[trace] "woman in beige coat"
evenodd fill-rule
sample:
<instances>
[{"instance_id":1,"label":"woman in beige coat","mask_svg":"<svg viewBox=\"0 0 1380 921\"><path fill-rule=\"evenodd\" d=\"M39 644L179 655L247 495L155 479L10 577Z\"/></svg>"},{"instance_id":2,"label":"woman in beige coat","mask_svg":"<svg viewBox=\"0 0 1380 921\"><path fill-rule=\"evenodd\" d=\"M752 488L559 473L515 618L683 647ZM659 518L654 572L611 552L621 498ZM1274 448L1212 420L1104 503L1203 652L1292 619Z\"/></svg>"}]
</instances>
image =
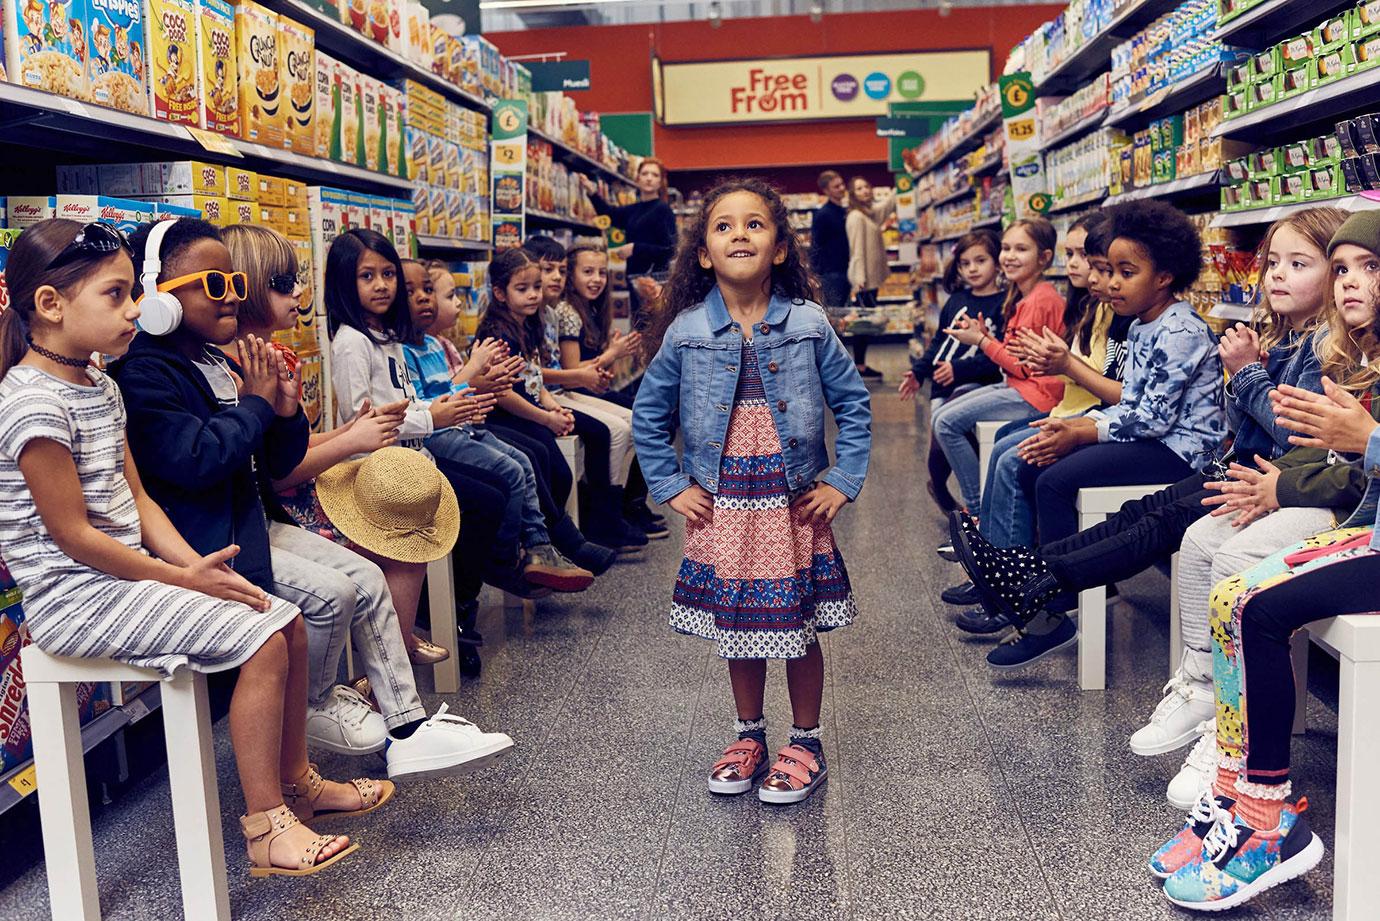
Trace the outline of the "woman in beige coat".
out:
<instances>
[{"instance_id":1,"label":"woman in beige coat","mask_svg":"<svg viewBox=\"0 0 1380 921\"><path fill-rule=\"evenodd\" d=\"M846 221L846 231L849 247L848 279L850 286L850 300L856 299L860 307L871 308L876 306L877 293L889 273L886 249L880 226L896 209L896 200L893 194L880 203L874 202L873 190L869 182L861 176L856 176L849 182L850 208ZM854 358L860 375L870 378L881 378L882 374L866 365L866 353L872 337L865 335L854 335L853 340Z\"/></svg>"}]
</instances>

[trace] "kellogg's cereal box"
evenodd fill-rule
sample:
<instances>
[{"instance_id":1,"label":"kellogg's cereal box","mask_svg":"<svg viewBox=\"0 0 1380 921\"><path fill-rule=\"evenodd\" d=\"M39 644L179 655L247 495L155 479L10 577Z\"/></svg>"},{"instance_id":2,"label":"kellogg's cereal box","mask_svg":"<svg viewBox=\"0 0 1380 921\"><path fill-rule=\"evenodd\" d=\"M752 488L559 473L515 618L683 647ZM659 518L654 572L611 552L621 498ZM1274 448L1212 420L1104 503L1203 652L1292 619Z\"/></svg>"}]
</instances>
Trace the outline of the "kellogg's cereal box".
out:
<instances>
[{"instance_id":1,"label":"kellogg's cereal box","mask_svg":"<svg viewBox=\"0 0 1380 921\"><path fill-rule=\"evenodd\" d=\"M149 62L154 116L173 122L200 125L201 92L197 34L197 0L147 0L147 9Z\"/></svg>"},{"instance_id":2,"label":"kellogg's cereal box","mask_svg":"<svg viewBox=\"0 0 1380 921\"><path fill-rule=\"evenodd\" d=\"M364 165L363 136L363 106L359 73L345 64L338 64L338 83L341 100L340 154L341 162L357 165Z\"/></svg>"},{"instance_id":3,"label":"kellogg's cereal box","mask_svg":"<svg viewBox=\"0 0 1380 921\"><path fill-rule=\"evenodd\" d=\"M234 7L225 0L199 0L198 24L201 80L199 122L201 128L238 136L240 132L241 122L234 11Z\"/></svg>"},{"instance_id":4,"label":"kellogg's cereal box","mask_svg":"<svg viewBox=\"0 0 1380 921\"><path fill-rule=\"evenodd\" d=\"M148 115L150 110L146 68L144 11L142 0L85 0L88 6L87 47L88 90L91 99L99 104L138 114Z\"/></svg>"},{"instance_id":5,"label":"kellogg's cereal box","mask_svg":"<svg viewBox=\"0 0 1380 921\"><path fill-rule=\"evenodd\" d=\"M407 0L406 5L406 56L414 63L429 70L431 65L430 15L426 6L418 0Z\"/></svg>"},{"instance_id":6,"label":"kellogg's cereal box","mask_svg":"<svg viewBox=\"0 0 1380 921\"><path fill-rule=\"evenodd\" d=\"M4 38L8 65L12 82L76 99L90 99L86 70L86 0L5 0Z\"/></svg>"},{"instance_id":7,"label":"kellogg's cereal box","mask_svg":"<svg viewBox=\"0 0 1380 921\"><path fill-rule=\"evenodd\" d=\"M315 57L315 75L316 95L313 114L315 126L315 156L324 159L340 160L340 137L341 103L338 70L338 62L317 50Z\"/></svg>"},{"instance_id":8,"label":"kellogg's cereal box","mask_svg":"<svg viewBox=\"0 0 1380 921\"><path fill-rule=\"evenodd\" d=\"M285 17L280 20L279 81L287 100L285 122L285 147L314 156L316 144L314 118L316 87L316 72L314 56L314 31Z\"/></svg>"},{"instance_id":9,"label":"kellogg's cereal box","mask_svg":"<svg viewBox=\"0 0 1380 921\"><path fill-rule=\"evenodd\" d=\"M275 13L249 0L242 0L234 9L241 117L240 134L246 140L272 147L283 147L285 142L286 112L284 104L285 93L278 65L280 46L281 18Z\"/></svg>"},{"instance_id":10,"label":"kellogg's cereal box","mask_svg":"<svg viewBox=\"0 0 1380 921\"><path fill-rule=\"evenodd\" d=\"M20 229L54 217L56 212L56 196L9 196L7 203L7 221L10 227Z\"/></svg>"},{"instance_id":11,"label":"kellogg's cereal box","mask_svg":"<svg viewBox=\"0 0 1380 921\"><path fill-rule=\"evenodd\" d=\"M4 279L4 270L7 263L9 253L23 229L17 228L0 229L0 313L9 307L9 295ZM12 579L8 578L8 571L6 568L5 573L7 582L12 586Z\"/></svg>"},{"instance_id":12,"label":"kellogg's cereal box","mask_svg":"<svg viewBox=\"0 0 1380 921\"><path fill-rule=\"evenodd\" d=\"M362 115L363 161L357 164L372 170L379 170L386 167L386 151L383 146L381 96L382 82L361 73L359 79Z\"/></svg>"}]
</instances>

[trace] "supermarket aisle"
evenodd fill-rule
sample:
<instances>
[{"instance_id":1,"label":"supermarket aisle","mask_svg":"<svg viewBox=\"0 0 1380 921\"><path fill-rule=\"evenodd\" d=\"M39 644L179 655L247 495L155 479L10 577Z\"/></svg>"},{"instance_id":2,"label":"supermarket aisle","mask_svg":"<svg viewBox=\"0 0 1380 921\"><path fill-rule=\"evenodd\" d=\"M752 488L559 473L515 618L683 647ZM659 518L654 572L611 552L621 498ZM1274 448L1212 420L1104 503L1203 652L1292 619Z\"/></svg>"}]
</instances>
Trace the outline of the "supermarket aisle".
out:
<instances>
[{"instance_id":1,"label":"supermarket aisle","mask_svg":"<svg viewBox=\"0 0 1380 921\"><path fill-rule=\"evenodd\" d=\"M863 608L860 623L826 642L829 676L824 719L832 771L826 788L800 809L770 809L752 798L710 799L702 778L732 726L726 674L706 644L669 633L662 609L680 553L677 540L654 543L648 563L620 566L592 596L524 618L490 610L482 627L490 641L482 683L466 685L453 707L484 725L503 727L519 741L515 756L488 774L403 789L393 807L346 827L365 850L334 871L300 882L249 880L243 871L228 744L218 738L233 905L236 918L438 919L879 918L998 919L1181 918L1150 884L1142 860L1179 819L1162 799L1163 781L1178 764L1172 754L1152 762L1132 757L1124 741L1159 695L1166 655L1162 576L1146 575L1122 587L1138 608L1118 607L1111 623L1111 692L1081 695L1073 686L1073 657L1058 657L1014 678L994 681L980 660L985 647L960 640L936 594L956 576L931 553L942 532L921 487L914 411L886 389L875 390L876 454L869 487L836 527ZM96 815L103 907L109 920L179 916L171 827L163 826L167 775L160 773ZM1314 799L1314 825L1331 848L1335 699L1331 708L1313 702L1314 729L1295 743L1297 780ZM1305 880L1260 897L1248 916L1276 919L1327 918L1330 906L1331 860ZM46 918L44 876L37 866L0 893L0 918ZM789 718L782 669L775 668L767 707L775 744ZM330 776L349 777L350 761L330 756L322 764ZM1335 669L1320 662L1313 675L1335 695Z\"/></svg>"}]
</instances>

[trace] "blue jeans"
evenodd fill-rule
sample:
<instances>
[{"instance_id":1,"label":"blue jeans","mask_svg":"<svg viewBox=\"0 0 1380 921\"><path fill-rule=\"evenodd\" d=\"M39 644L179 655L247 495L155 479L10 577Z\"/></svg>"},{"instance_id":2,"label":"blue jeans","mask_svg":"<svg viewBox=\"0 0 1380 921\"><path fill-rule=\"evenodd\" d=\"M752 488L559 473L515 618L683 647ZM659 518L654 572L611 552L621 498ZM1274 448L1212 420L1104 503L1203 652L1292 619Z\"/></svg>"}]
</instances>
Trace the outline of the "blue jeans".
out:
<instances>
[{"instance_id":1,"label":"blue jeans","mask_svg":"<svg viewBox=\"0 0 1380 921\"><path fill-rule=\"evenodd\" d=\"M1034 544L1033 485L1038 469L1028 464L1017 455L1015 448L1036 432L1029 426L1032 420L1020 420L1006 425L998 432L988 470L986 486L981 503L980 530L983 536L997 547L1030 546Z\"/></svg>"},{"instance_id":2,"label":"blue jeans","mask_svg":"<svg viewBox=\"0 0 1380 921\"><path fill-rule=\"evenodd\" d=\"M946 402L934 416L934 436L940 445L959 483L965 507L970 510L981 509L981 474L977 453L967 437L979 421L1013 421L1033 419L1040 414L1016 391L1003 383L988 385Z\"/></svg>"},{"instance_id":3,"label":"blue jeans","mask_svg":"<svg viewBox=\"0 0 1380 921\"><path fill-rule=\"evenodd\" d=\"M525 548L548 544L550 540L538 499L535 473L526 455L483 428L463 429L452 427L434 433L425 439L426 448L439 457L480 468L501 477L507 486L507 506L497 536L500 546L511 546L516 539Z\"/></svg>"}]
</instances>

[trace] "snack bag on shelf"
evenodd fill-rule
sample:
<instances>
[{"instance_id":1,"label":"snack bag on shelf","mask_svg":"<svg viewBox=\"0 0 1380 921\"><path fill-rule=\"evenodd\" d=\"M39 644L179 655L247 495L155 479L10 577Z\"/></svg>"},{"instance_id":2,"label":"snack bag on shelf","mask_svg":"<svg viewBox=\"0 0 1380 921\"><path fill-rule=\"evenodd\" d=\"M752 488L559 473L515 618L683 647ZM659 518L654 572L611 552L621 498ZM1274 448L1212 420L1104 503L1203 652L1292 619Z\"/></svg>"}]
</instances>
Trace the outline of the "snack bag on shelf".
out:
<instances>
[{"instance_id":1,"label":"snack bag on shelf","mask_svg":"<svg viewBox=\"0 0 1380 921\"><path fill-rule=\"evenodd\" d=\"M198 125L201 93L197 35L197 0L147 0L146 15L148 26L148 64L154 116L171 122Z\"/></svg>"},{"instance_id":2,"label":"snack bag on shelf","mask_svg":"<svg viewBox=\"0 0 1380 921\"><path fill-rule=\"evenodd\" d=\"M286 113L284 103L285 91L279 69L281 19L277 14L250 0L242 0L234 8L241 106L241 135L245 140L280 149L285 144Z\"/></svg>"},{"instance_id":3,"label":"snack bag on shelf","mask_svg":"<svg viewBox=\"0 0 1380 921\"><path fill-rule=\"evenodd\" d=\"M239 82L235 28L234 7L225 0L198 0L198 32L200 84L199 96L199 126L205 129L236 136L240 134L241 122Z\"/></svg>"},{"instance_id":4,"label":"snack bag on shelf","mask_svg":"<svg viewBox=\"0 0 1380 921\"><path fill-rule=\"evenodd\" d=\"M340 65L333 59L317 50L315 57L315 99L313 116L315 128L315 157L340 161L341 97L337 70Z\"/></svg>"},{"instance_id":5,"label":"snack bag on shelf","mask_svg":"<svg viewBox=\"0 0 1380 921\"><path fill-rule=\"evenodd\" d=\"M87 45L86 39L87 21L86 0L4 0L4 38L7 66L14 83L76 99L90 100L88 76L86 69Z\"/></svg>"},{"instance_id":6,"label":"snack bag on shelf","mask_svg":"<svg viewBox=\"0 0 1380 921\"><path fill-rule=\"evenodd\" d=\"M280 20L279 83L287 100L284 131L284 147L310 156L315 155L316 145L314 114L316 89L316 71L314 55L314 31L283 16Z\"/></svg>"}]
</instances>

